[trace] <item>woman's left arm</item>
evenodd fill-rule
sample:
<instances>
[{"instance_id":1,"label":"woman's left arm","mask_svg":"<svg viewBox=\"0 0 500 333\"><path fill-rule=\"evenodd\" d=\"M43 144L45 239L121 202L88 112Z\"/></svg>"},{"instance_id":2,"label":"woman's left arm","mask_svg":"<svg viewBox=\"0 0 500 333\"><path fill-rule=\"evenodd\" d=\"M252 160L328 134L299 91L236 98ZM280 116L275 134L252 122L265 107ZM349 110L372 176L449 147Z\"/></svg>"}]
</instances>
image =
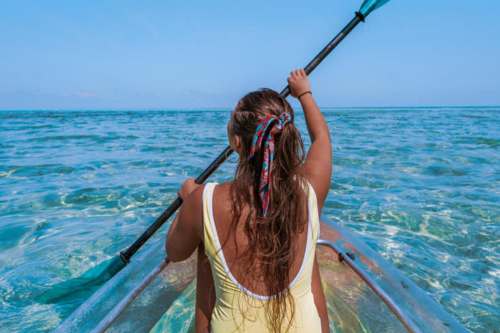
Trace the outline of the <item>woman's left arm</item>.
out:
<instances>
[{"instance_id":1,"label":"woman's left arm","mask_svg":"<svg viewBox=\"0 0 500 333\"><path fill-rule=\"evenodd\" d=\"M215 303L216 297L213 279L210 264L205 252L204 245L200 244L198 251L197 269L196 290L195 324L195 333L206 333L210 332L210 323L213 310Z\"/></svg>"},{"instance_id":2,"label":"woman's left arm","mask_svg":"<svg viewBox=\"0 0 500 333\"><path fill-rule=\"evenodd\" d=\"M196 184L191 178L184 182L178 195L183 199L183 203L172 224L168 232L166 244L166 250L168 259L173 262L185 260L190 257L200 244L203 238L203 222L202 199L204 186Z\"/></svg>"}]
</instances>

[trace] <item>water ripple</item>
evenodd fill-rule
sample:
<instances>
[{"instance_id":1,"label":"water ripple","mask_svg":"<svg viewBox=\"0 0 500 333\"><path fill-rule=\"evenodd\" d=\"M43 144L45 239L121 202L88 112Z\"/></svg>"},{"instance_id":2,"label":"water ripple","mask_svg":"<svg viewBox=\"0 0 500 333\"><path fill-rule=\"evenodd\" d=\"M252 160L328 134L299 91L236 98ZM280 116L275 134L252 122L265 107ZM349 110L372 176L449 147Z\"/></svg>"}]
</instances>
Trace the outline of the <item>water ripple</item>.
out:
<instances>
[{"instance_id":1,"label":"water ripple","mask_svg":"<svg viewBox=\"0 0 500 333\"><path fill-rule=\"evenodd\" d=\"M119 111L17 111L0 113L0 316L3 328L10 331L39 332L51 330L83 300L76 298L63 304L42 305L32 302L32 296L46 286L78 275L126 247L152 222L174 197L179 185L185 177L197 175L227 145L225 124L230 114L226 111L148 111L141 112ZM330 125L334 144L334 173L332 187L324 209L324 216L358 231L367 243L402 270L473 331L494 331L500 321L499 291L500 287L500 143L499 108L379 108L375 109L325 109L326 119ZM218 170L213 179L221 181L232 177L237 156L233 157ZM301 115L296 119L303 134L307 132ZM163 231L155 237L165 237Z\"/></svg>"}]
</instances>

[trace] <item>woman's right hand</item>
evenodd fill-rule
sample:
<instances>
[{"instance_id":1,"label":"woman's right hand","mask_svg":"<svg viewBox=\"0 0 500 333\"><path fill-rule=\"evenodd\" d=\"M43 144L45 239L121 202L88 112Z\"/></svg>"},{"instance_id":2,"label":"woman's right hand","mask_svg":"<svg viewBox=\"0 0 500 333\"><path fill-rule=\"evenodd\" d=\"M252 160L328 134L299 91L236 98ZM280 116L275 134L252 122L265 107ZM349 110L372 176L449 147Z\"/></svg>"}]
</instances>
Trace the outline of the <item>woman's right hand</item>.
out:
<instances>
[{"instance_id":1,"label":"woman's right hand","mask_svg":"<svg viewBox=\"0 0 500 333\"><path fill-rule=\"evenodd\" d=\"M197 189L200 185L196 183L194 178L187 178L183 183L180 190L178 192L178 196L184 201L193 191Z\"/></svg>"},{"instance_id":2,"label":"woman's right hand","mask_svg":"<svg viewBox=\"0 0 500 333\"><path fill-rule=\"evenodd\" d=\"M306 92L310 92L311 90L310 83L307 75L303 69L298 69L291 72L288 78L288 84L290 88L291 94L293 97L297 97Z\"/></svg>"}]
</instances>

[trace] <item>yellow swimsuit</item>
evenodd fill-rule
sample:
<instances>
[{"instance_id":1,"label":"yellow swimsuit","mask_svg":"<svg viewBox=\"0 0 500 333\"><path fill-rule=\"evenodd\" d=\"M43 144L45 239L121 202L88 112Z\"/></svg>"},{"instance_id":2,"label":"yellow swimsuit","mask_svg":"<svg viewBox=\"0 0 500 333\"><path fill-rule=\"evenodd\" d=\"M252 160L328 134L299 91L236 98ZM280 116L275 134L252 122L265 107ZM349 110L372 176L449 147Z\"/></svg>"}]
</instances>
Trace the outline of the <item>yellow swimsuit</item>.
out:
<instances>
[{"instance_id":1,"label":"yellow swimsuit","mask_svg":"<svg viewBox=\"0 0 500 333\"><path fill-rule=\"evenodd\" d=\"M209 259L215 286L216 300L211 319L211 332L217 333L222 332L267 332L265 309L265 303L272 297L268 296L255 294L240 284L231 273L225 259L216 230L213 212L213 194L216 183L207 183L203 193L203 213L205 253ZM299 272L290 284L290 291L293 296L295 305L294 319L289 332L321 332L321 322L315 305L311 288L311 284L316 244L319 232L319 219L316 196L313 187L308 182L308 218L307 241L304 258ZM285 319L284 329L288 323Z\"/></svg>"}]
</instances>

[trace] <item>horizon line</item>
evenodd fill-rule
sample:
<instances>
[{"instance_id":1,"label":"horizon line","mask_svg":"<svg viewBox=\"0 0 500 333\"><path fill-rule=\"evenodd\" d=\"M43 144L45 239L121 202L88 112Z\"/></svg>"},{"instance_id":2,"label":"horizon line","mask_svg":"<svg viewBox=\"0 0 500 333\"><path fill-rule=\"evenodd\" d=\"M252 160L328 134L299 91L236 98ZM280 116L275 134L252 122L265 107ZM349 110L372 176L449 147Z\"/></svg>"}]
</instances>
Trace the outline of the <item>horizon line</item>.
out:
<instances>
[{"instance_id":1,"label":"horizon line","mask_svg":"<svg viewBox=\"0 0 500 333\"><path fill-rule=\"evenodd\" d=\"M135 111L139 112L152 111L230 111L233 107L224 107L207 107L206 108L200 107L172 107L156 108L158 107L150 108L145 107L143 108L0 108L0 112L7 112L9 111L20 112L33 111L31 112L42 111L93 111L97 112L102 111ZM372 109L376 108L381 109L396 109L409 108L414 109L437 108L500 108L500 105L424 105L418 106L403 105L399 106L319 106L320 109ZM292 105L293 108L297 108L297 105Z\"/></svg>"}]
</instances>

